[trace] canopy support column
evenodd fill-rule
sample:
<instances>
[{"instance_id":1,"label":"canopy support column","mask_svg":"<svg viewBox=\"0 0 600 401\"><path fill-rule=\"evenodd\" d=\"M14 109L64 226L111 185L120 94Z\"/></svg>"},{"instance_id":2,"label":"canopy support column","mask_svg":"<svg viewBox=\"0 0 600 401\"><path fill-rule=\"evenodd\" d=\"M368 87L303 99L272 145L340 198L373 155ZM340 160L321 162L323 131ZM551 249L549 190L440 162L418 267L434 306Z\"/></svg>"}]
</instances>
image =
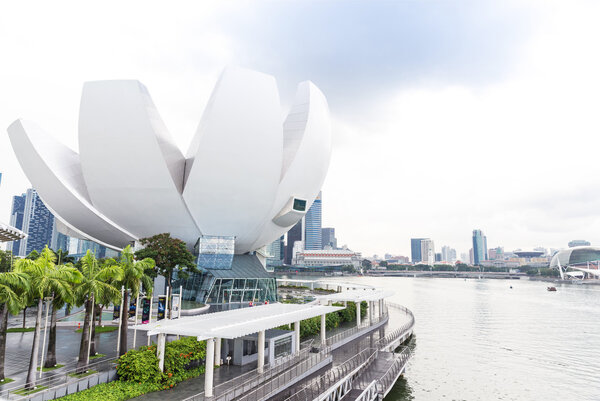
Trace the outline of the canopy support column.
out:
<instances>
[{"instance_id":1,"label":"canopy support column","mask_svg":"<svg viewBox=\"0 0 600 401\"><path fill-rule=\"evenodd\" d=\"M160 371L164 371L165 348L166 338L166 334L164 333L159 333L157 336L157 354L159 361L159 367Z\"/></svg>"},{"instance_id":2,"label":"canopy support column","mask_svg":"<svg viewBox=\"0 0 600 401\"><path fill-rule=\"evenodd\" d=\"M300 351L300 321L296 321L298 322L294 322L294 331L295 347L294 352L297 353Z\"/></svg>"},{"instance_id":3,"label":"canopy support column","mask_svg":"<svg viewBox=\"0 0 600 401\"><path fill-rule=\"evenodd\" d=\"M263 373L264 369L264 363L265 341L265 331L263 330L258 332L258 350L257 367L258 373Z\"/></svg>"},{"instance_id":4,"label":"canopy support column","mask_svg":"<svg viewBox=\"0 0 600 401\"><path fill-rule=\"evenodd\" d=\"M361 303L359 302L355 302L356 308L356 316L357 326L360 326L361 322L361 313L360 309Z\"/></svg>"},{"instance_id":5,"label":"canopy support column","mask_svg":"<svg viewBox=\"0 0 600 401\"><path fill-rule=\"evenodd\" d=\"M217 366L220 366L221 362L221 345L222 341L221 338L215 338L215 360L214 364Z\"/></svg>"},{"instance_id":6,"label":"canopy support column","mask_svg":"<svg viewBox=\"0 0 600 401\"><path fill-rule=\"evenodd\" d=\"M214 364L215 346L215 342L214 338L210 338L206 340L207 342L206 350L205 381L205 397L213 397L213 384Z\"/></svg>"},{"instance_id":7,"label":"canopy support column","mask_svg":"<svg viewBox=\"0 0 600 401\"><path fill-rule=\"evenodd\" d=\"M320 334L321 340L321 344L325 345L326 343L326 316L327 315L323 314L321 316L321 329Z\"/></svg>"}]
</instances>

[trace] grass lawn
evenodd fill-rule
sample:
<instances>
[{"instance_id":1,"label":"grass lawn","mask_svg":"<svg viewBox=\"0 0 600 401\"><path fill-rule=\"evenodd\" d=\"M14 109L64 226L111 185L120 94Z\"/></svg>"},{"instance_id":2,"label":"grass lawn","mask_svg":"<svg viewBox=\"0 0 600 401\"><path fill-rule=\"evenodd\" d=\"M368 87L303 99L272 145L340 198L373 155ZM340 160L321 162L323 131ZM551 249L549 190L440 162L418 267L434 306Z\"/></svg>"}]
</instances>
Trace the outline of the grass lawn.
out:
<instances>
[{"instance_id":1,"label":"grass lawn","mask_svg":"<svg viewBox=\"0 0 600 401\"><path fill-rule=\"evenodd\" d=\"M96 332L97 333L110 332L118 330L118 326L96 326L95 330ZM81 333L83 329L82 328L76 330L77 333Z\"/></svg>"},{"instance_id":2,"label":"grass lawn","mask_svg":"<svg viewBox=\"0 0 600 401\"><path fill-rule=\"evenodd\" d=\"M14 328L9 328L7 329L7 333L20 332L31 332L35 330L35 327L28 327L24 328L20 327L12 327Z\"/></svg>"},{"instance_id":3,"label":"grass lawn","mask_svg":"<svg viewBox=\"0 0 600 401\"><path fill-rule=\"evenodd\" d=\"M15 391L14 390L14 394L25 395L29 395L43 390L47 388L47 386L36 386L34 389L28 390L23 389Z\"/></svg>"},{"instance_id":4,"label":"grass lawn","mask_svg":"<svg viewBox=\"0 0 600 401\"><path fill-rule=\"evenodd\" d=\"M106 356L105 354L97 353L96 355L90 356L89 360L90 359L91 360L99 358Z\"/></svg>"},{"instance_id":5,"label":"grass lawn","mask_svg":"<svg viewBox=\"0 0 600 401\"><path fill-rule=\"evenodd\" d=\"M79 373L74 373L68 375L71 377L78 378L82 378L98 372L95 370L88 370L90 371Z\"/></svg>"},{"instance_id":6,"label":"grass lawn","mask_svg":"<svg viewBox=\"0 0 600 401\"><path fill-rule=\"evenodd\" d=\"M5 384L10 383L14 381L15 380L10 378L6 378L2 381L0 381L0 386Z\"/></svg>"},{"instance_id":7,"label":"grass lawn","mask_svg":"<svg viewBox=\"0 0 600 401\"><path fill-rule=\"evenodd\" d=\"M46 372L61 368L62 367L64 367L64 364L58 364L52 367L47 368L45 367L41 369L43 370L41 371ZM40 368L40 367L38 367L37 369L39 372Z\"/></svg>"}]
</instances>

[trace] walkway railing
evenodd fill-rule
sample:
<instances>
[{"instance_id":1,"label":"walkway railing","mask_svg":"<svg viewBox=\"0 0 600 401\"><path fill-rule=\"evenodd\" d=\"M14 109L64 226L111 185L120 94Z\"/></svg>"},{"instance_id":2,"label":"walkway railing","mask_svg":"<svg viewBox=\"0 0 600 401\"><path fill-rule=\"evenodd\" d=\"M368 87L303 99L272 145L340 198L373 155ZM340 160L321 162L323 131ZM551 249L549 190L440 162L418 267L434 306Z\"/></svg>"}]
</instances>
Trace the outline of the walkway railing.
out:
<instances>
[{"instance_id":1,"label":"walkway railing","mask_svg":"<svg viewBox=\"0 0 600 401\"><path fill-rule=\"evenodd\" d=\"M331 346L368 328L379 323L384 320L388 318L387 310L382 316L367 320L359 326L356 326L352 328L345 330L326 339L326 345Z\"/></svg>"},{"instance_id":2,"label":"walkway railing","mask_svg":"<svg viewBox=\"0 0 600 401\"><path fill-rule=\"evenodd\" d=\"M286 399L286 401L301 401L321 399L327 397L319 397L326 393L336 393L337 397L332 399L341 399L351 388L353 378L357 376L373 362L377 358L378 350L373 348L367 348L355 356L350 358L343 363L330 370L325 374L311 380L298 391Z\"/></svg>"},{"instance_id":3,"label":"walkway railing","mask_svg":"<svg viewBox=\"0 0 600 401\"><path fill-rule=\"evenodd\" d=\"M395 354L396 358L394 362L386 372L377 382L377 390L380 395L385 396L391 387L396 381L398 377L406 365L407 362L411 355L411 351L408 347L404 347L404 349L400 352Z\"/></svg>"},{"instance_id":4,"label":"walkway railing","mask_svg":"<svg viewBox=\"0 0 600 401\"><path fill-rule=\"evenodd\" d=\"M406 322L399 328L379 340L378 341L377 345L379 349L384 350L389 347L389 346L403 337L413 329L415 323L415 319L413 313L407 308L401 305L390 303L389 306L402 311L408 316L408 321Z\"/></svg>"},{"instance_id":5,"label":"walkway railing","mask_svg":"<svg viewBox=\"0 0 600 401\"><path fill-rule=\"evenodd\" d=\"M379 399L379 393L377 390L377 381L375 380L370 383L360 395L353 401L375 401Z\"/></svg>"},{"instance_id":6,"label":"walkway railing","mask_svg":"<svg viewBox=\"0 0 600 401\"><path fill-rule=\"evenodd\" d=\"M7 399L25 399L37 396L44 395L42 399L54 399L48 393L54 393L59 391L61 395L65 395L84 390L99 383L103 383L114 380L115 374L116 358L110 358L90 363L83 369L88 372L97 371L86 376L78 377L77 373L82 372L82 368L73 368L56 372L44 372L42 378L36 379L36 389L42 386L49 388L44 390L27 395L18 394L17 392L23 392L27 384L24 384L4 389L0 389L0 397ZM35 375L40 375L38 370Z\"/></svg>"}]
</instances>

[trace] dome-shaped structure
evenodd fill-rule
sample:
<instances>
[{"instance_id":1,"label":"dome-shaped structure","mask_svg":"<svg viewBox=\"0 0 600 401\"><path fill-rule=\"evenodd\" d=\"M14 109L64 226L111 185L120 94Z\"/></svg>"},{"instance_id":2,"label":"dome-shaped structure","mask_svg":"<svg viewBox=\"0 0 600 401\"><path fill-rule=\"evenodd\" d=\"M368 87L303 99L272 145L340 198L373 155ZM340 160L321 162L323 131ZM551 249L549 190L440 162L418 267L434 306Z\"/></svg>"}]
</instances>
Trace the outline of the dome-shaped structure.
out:
<instances>
[{"instance_id":1,"label":"dome-shaped structure","mask_svg":"<svg viewBox=\"0 0 600 401\"><path fill-rule=\"evenodd\" d=\"M561 275L561 278L564 278L564 271L568 268L570 268L594 275L599 275L598 264L600 261L600 247L586 246L580 246L565 249L558 251L552 258L550 264L550 268L554 268L558 269Z\"/></svg>"},{"instance_id":2,"label":"dome-shaped structure","mask_svg":"<svg viewBox=\"0 0 600 401\"><path fill-rule=\"evenodd\" d=\"M118 250L138 239L166 232L185 241L191 249L198 242L207 248L223 243L237 254L243 254L260 248L284 234L306 213L321 189L329 164L331 148L331 131L327 102L320 90L309 81L300 83L289 114L283 122L276 80L272 76L240 68L229 68L224 71L214 89L186 155L177 146L160 117L145 86L134 80L88 82L84 85L79 116L79 154L57 141L33 123L17 119L8 129L11 143L24 172L59 222L65 234L86 238Z\"/></svg>"}]
</instances>

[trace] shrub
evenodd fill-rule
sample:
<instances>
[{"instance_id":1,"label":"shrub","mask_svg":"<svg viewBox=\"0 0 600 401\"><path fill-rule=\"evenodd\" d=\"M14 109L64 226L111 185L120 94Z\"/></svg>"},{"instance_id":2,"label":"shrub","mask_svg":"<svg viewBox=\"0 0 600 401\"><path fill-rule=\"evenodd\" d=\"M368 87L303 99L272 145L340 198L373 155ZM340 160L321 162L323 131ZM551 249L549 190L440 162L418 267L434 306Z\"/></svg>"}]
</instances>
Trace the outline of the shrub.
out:
<instances>
[{"instance_id":1,"label":"shrub","mask_svg":"<svg viewBox=\"0 0 600 401\"><path fill-rule=\"evenodd\" d=\"M142 383L119 381L113 381L113 382L101 384L95 386L87 390L79 392L64 397L58 398L62 401L93 401L97 400L110 401L121 401L126 400L151 392L156 391L162 388L158 384Z\"/></svg>"},{"instance_id":2,"label":"shrub","mask_svg":"<svg viewBox=\"0 0 600 401\"><path fill-rule=\"evenodd\" d=\"M119 358L117 368L117 372L120 380L141 383L160 383L163 375L158 366L158 358L156 355L156 345L150 346L143 346L137 349L130 350Z\"/></svg>"}]
</instances>

